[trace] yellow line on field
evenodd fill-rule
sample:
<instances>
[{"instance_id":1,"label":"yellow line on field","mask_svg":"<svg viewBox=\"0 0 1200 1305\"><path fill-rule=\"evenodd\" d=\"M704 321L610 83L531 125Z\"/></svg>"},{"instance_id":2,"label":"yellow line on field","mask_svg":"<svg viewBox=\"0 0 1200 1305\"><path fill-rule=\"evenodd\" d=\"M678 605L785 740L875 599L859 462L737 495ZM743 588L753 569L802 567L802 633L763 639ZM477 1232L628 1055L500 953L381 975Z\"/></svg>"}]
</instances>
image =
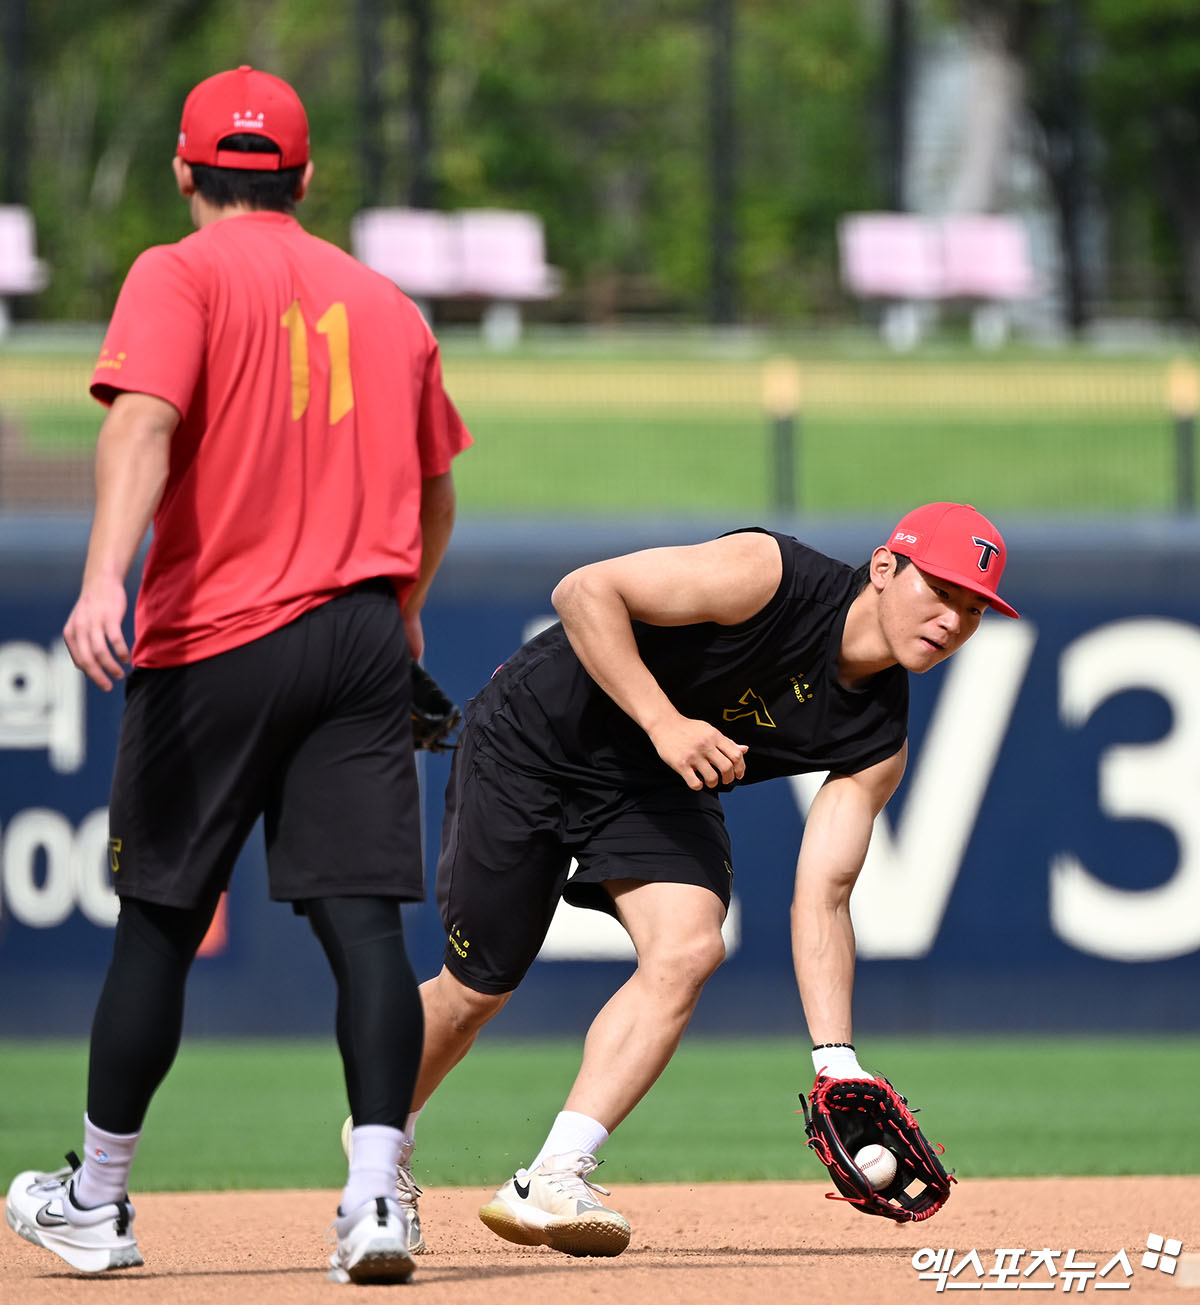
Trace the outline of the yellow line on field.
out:
<instances>
[{"instance_id":1,"label":"yellow line on field","mask_svg":"<svg viewBox=\"0 0 1200 1305\"><path fill-rule=\"evenodd\" d=\"M798 363L800 410L838 414L937 413L1000 416L1039 413L1086 416L1121 411L1160 414L1167 408L1167 368L1159 363L1119 362L1088 365L1030 362L819 361ZM571 360L444 359L447 388L463 409L510 408L645 412L650 410L760 412L763 406L764 365L760 362L680 361L579 362ZM93 359L12 357L0 356L0 407L87 405Z\"/></svg>"},{"instance_id":2,"label":"yellow line on field","mask_svg":"<svg viewBox=\"0 0 1200 1305\"><path fill-rule=\"evenodd\" d=\"M40 404L53 405L75 402L92 403L88 390L95 359L70 358L33 358L12 356L0 358L0 406Z\"/></svg>"},{"instance_id":3,"label":"yellow line on field","mask_svg":"<svg viewBox=\"0 0 1200 1305\"><path fill-rule=\"evenodd\" d=\"M1126 410L1161 413L1166 405L1166 370L1138 363L1103 366L814 362L799 365L800 411L861 412L935 411L977 415L1051 412L1084 415ZM755 363L610 363L598 365L552 362L446 361L447 386L460 405L645 410L650 409L759 411L763 404L763 366Z\"/></svg>"}]
</instances>

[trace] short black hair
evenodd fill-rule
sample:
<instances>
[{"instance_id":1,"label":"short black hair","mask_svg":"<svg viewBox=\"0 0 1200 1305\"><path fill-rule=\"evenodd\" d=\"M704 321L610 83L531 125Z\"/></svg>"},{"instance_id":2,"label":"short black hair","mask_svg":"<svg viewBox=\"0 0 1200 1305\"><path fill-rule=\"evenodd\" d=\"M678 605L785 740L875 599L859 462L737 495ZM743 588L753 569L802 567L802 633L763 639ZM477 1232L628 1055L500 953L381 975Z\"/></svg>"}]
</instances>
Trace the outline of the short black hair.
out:
<instances>
[{"instance_id":1,"label":"short black hair","mask_svg":"<svg viewBox=\"0 0 1200 1305\"><path fill-rule=\"evenodd\" d=\"M869 584L871 559L870 558L855 570L853 577L854 591L856 595ZM894 553L896 560L896 574L900 573L905 567L911 563L911 559L906 554Z\"/></svg>"},{"instance_id":2,"label":"short black hair","mask_svg":"<svg viewBox=\"0 0 1200 1305\"><path fill-rule=\"evenodd\" d=\"M250 208L288 213L294 211L304 166L285 169L256 169L222 168L194 163L190 165L197 192L208 202L218 207L247 204ZM272 154L278 157L280 152L275 143L254 132L230 134L217 142L220 150L250 154Z\"/></svg>"}]
</instances>

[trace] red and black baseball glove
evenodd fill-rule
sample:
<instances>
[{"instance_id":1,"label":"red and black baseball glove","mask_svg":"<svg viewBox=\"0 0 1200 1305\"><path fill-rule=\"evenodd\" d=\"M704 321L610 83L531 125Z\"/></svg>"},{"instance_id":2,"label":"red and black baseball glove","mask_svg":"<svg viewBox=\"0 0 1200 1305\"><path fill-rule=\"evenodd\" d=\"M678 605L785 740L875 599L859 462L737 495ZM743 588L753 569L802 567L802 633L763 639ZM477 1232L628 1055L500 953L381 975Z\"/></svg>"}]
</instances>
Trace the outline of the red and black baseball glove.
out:
<instances>
[{"instance_id":1,"label":"red and black baseball glove","mask_svg":"<svg viewBox=\"0 0 1200 1305\"><path fill-rule=\"evenodd\" d=\"M934 1216L948 1198L954 1177L945 1170L937 1155L944 1149L927 1142L906 1102L881 1075L870 1079L840 1079L818 1076L808 1099L800 1094L809 1146L827 1168L840 1194L827 1193L827 1198L845 1200L864 1213L886 1217L897 1222L920 1221ZM888 1148L897 1158L897 1174L891 1182L877 1192L853 1159L860 1150L873 1142Z\"/></svg>"}]
</instances>

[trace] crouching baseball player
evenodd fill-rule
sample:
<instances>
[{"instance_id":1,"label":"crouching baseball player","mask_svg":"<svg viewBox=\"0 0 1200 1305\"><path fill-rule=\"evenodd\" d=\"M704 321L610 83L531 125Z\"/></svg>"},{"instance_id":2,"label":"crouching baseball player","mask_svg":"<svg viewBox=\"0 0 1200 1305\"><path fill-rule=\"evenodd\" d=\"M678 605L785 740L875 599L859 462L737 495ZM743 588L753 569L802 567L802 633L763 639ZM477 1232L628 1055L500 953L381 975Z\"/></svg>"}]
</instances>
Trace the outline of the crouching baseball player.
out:
<instances>
[{"instance_id":1,"label":"crouching baseball player","mask_svg":"<svg viewBox=\"0 0 1200 1305\"><path fill-rule=\"evenodd\" d=\"M725 957L721 932L735 867L718 794L735 786L814 770L830 772L808 815L796 870L791 924L794 962L818 1083L870 1080L870 1097L814 1093L813 1147L857 1208L899 1219L928 1217L949 1194L948 1178L899 1098L860 1066L853 1043L851 1001L856 949L848 904L877 816L901 780L907 753L908 677L943 663L974 634L988 606L1010 618L1018 615L997 593L1007 554L997 527L970 505L942 502L913 509L858 570L782 534L750 528L693 546L655 549L584 566L559 582L552 599L562 622L521 647L469 704L447 791L437 895L448 938L442 971L422 986L426 1038L400 1170L399 1196L415 1216L417 1191L411 1176L412 1134L419 1108L511 996L540 950L559 899L615 915L635 945L638 966L593 1019L576 1080L541 1146L479 1212L501 1238L576 1255L617 1255L630 1241L630 1226L594 1178L598 1152L667 1066L707 980ZM928 1195L905 1208L829 1149L843 1110L878 1121L849 1142L893 1142L901 1178L920 1164ZM413 1250L424 1244L414 1216Z\"/></svg>"}]
</instances>

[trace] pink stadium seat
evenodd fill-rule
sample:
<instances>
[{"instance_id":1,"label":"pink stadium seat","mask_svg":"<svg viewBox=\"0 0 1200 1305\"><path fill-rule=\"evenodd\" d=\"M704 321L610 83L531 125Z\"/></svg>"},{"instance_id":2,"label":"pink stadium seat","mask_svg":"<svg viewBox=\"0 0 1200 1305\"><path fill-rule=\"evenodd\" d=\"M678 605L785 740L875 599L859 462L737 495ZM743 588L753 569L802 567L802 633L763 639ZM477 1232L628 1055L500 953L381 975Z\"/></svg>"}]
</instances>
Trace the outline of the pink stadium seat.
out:
<instances>
[{"instance_id":1,"label":"pink stadium seat","mask_svg":"<svg viewBox=\"0 0 1200 1305\"><path fill-rule=\"evenodd\" d=\"M557 293L561 283L558 270L546 264L542 221L533 213L486 209L446 213L408 208L363 209L351 221L351 249L360 261L393 280L405 293L428 298L467 296L513 301L543 299Z\"/></svg>"},{"instance_id":2,"label":"pink stadium seat","mask_svg":"<svg viewBox=\"0 0 1200 1305\"><path fill-rule=\"evenodd\" d=\"M437 298L465 293L462 279L459 234L456 219L452 214L409 208L374 208L360 211L351 221L351 251L361 262L395 282L401 290L415 298Z\"/></svg>"},{"instance_id":3,"label":"pink stadium seat","mask_svg":"<svg viewBox=\"0 0 1200 1305\"><path fill-rule=\"evenodd\" d=\"M487 209L465 210L453 214L407 208L379 208L360 211L351 222L351 250L360 261L392 280L417 301L428 318L431 300L454 298L483 299L482 327L485 340L496 348L511 348L521 336L521 302L551 298L560 291L561 277L557 269L546 264L542 220L533 213Z\"/></svg>"},{"instance_id":4,"label":"pink stadium seat","mask_svg":"<svg viewBox=\"0 0 1200 1305\"><path fill-rule=\"evenodd\" d=\"M36 257L35 230L32 214L27 208L17 205L0 205L0 295L32 294L44 289L49 280L49 269L45 262Z\"/></svg>"},{"instance_id":5,"label":"pink stadium seat","mask_svg":"<svg viewBox=\"0 0 1200 1305\"><path fill-rule=\"evenodd\" d=\"M839 223L838 234L842 282L852 295L882 302L881 332L894 349L912 349L936 314L940 301L971 300L971 333L979 347L994 348L1008 338L1011 303L1031 297L1036 289L1025 226L1012 216L971 214L951 215L938 219L902 213L861 213L845 215Z\"/></svg>"},{"instance_id":6,"label":"pink stadium seat","mask_svg":"<svg viewBox=\"0 0 1200 1305\"><path fill-rule=\"evenodd\" d=\"M940 241L936 227L926 219L916 215L893 213L857 213L845 215L839 224L838 232L842 279L847 289L857 297L900 300L928 300L942 297L944 287Z\"/></svg>"},{"instance_id":7,"label":"pink stadium seat","mask_svg":"<svg viewBox=\"0 0 1200 1305\"><path fill-rule=\"evenodd\" d=\"M846 215L839 225L842 280L850 292L862 298L917 300L961 298L1010 301L1030 297L1035 288L1026 229L1018 219L1001 215L964 214L932 219L913 214L863 213Z\"/></svg>"},{"instance_id":8,"label":"pink stadium seat","mask_svg":"<svg viewBox=\"0 0 1200 1305\"><path fill-rule=\"evenodd\" d=\"M462 210L458 215L462 283L466 293L497 300L516 301L547 299L559 291L558 271L546 264L542 221L533 213L487 209Z\"/></svg>"},{"instance_id":9,"label":"pink stadium seat","mask_svg":"<svg viewBox=\"0 0 1200 1305\"><path fill-rule=\"evenodd\" d=\"M942 219L941 226L944 296L990 300L1016 300L1029 297L1035 289L1026 230L1019 221L1011 217L988 215L954 215Z\"/></svg>"}]
</instances>

